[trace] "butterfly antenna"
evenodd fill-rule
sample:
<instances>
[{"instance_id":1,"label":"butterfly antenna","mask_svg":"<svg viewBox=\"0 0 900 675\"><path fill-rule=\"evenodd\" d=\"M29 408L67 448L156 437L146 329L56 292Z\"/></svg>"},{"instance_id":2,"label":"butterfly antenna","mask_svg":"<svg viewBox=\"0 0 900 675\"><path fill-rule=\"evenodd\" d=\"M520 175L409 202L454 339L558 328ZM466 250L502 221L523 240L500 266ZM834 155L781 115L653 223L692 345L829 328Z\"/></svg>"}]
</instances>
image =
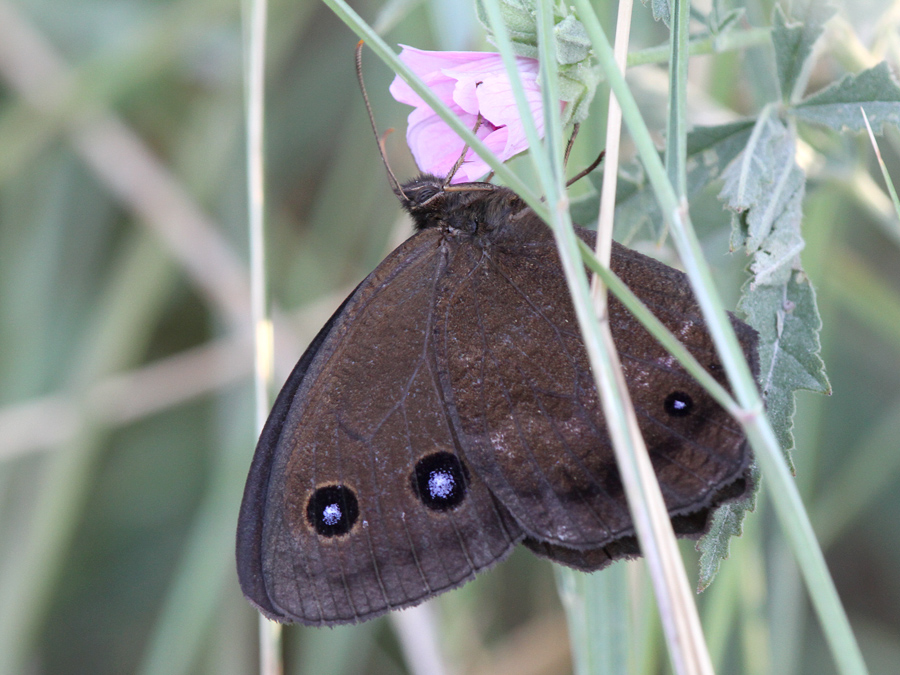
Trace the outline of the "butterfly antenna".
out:
<instances>
[{"instance_id":1,"label":"butterfly antenna","mask_svg":"<svg viewBox=\"0 0 900 675\"><path fill-rule=\"evenodd\" d=\"M456 173L464 162L466 156L470 148L469 144L465 144L460 156L445 179L444 183L444 187L447 187ZM479 111L475 126L472 131L473 135L477 132L483 121L483 117Z\"/></svg>"},{"instance_id":2,"label":"butterfly antenna","mask_svg":"<svg viewBox=\"0 0 900 675\"><path fill-rule=\"evenodd\" d=\"M380 156L387 171L391 185L394 191L400 195L403 200L409 200L387 161L384 145L385 138L390 131L386 132L384 136L380 137L365 86L362 71L362 49L365 41L360 40L357 45L355 54L356 70L358 80L372 129L378 144Z\"/></svg>"},{"instance_id":3,"label":"butterfly antenna","mask_svg":"<svg viewBox=\"0 0 900 675\"><path fill-rule=\"evenodd\" d=\"M382 157L386 156L386 140L389 135L395 131L394 128L389 128L379 137L378 142Z\"/></svg>"},{"instance_id":4,"label":"butterfly antenna","mask_svg":"<svg viewBox=\"0 0 900 675\"><path fill-rule=\"evenodd\" d=\"M580 123L575 123L573 126L573 130L567 145L564 156L564 167L567 166L570 154L576 137L579 131L580 127Z\"/></svg>"},{"instance_id":5,"label":"butterfly antenna","mask_svg":"<svg viewBox=\"0 0 900 675\"><path fill-rule=\"evenodd\" d=\"M577 181L584 177L594 170L602 161L605 155L605 150L603 150L595 160L586 168L580 172L566 183L567 188Z\"/></svg>"}]
</instances>

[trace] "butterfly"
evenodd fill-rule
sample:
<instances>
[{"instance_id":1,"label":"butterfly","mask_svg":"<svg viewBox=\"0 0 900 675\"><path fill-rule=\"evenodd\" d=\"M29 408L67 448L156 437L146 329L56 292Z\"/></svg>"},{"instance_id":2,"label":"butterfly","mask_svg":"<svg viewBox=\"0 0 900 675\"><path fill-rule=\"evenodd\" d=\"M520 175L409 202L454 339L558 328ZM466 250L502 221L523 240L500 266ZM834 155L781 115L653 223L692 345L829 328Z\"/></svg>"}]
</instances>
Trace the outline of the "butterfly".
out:
<instances>
[{"instance_id":1,"label":"butterfly","mask_svg":"<svg viewBox=\"0 0 900 675\"><path fill-rule=\"evenodd\" d=\"M316 336L283 386L260 437L246 484L237 531L238 574L243 592L264 615L274 620L322 626L357 622L415 604L460 585L506 557L520 543L538 555L588 572L639 553L633 524L554 240L547 225L509 188L482 182L451 185L444 178L426 174L394 188L417 230L358 285ZM676 534L695 538L707 530L713 509L749 489L750 449L741 428L613 297L609 301L609 321L638 419ZM724 374L685 274L614 242L610 267L723 385ZM756 331L732 316L732 323L754 373L758 370ZM593 247L595 233L578 227L577 236Z\"/></svg>"}]
</instances>

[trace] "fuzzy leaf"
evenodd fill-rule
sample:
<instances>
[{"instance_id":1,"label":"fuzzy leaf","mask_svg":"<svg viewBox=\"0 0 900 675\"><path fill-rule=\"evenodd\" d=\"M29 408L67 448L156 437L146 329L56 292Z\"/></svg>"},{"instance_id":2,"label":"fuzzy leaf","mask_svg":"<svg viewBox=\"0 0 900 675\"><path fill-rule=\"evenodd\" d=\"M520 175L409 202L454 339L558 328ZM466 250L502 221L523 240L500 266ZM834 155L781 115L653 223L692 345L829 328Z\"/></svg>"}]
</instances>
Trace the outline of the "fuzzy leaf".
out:
<instances>
[{"instance_id":1,"label":"fuzzy leaf","mask_svg":"<svg viewBox=\"0 0 900 675\"><path fill-rule=\"evenodd\" d=\"M538 58L536 19L536 13L534 7L534 2L527 0L500 0L499 5L502 22L507 28L514 52L518 56L524 56L530 58ZM482 0L476 0L476 14L488 35L488 40L493 44L493 32Z\"/></svg>"},{"instance_id":2,"label":"fuzzy leaf","mask_svg":"<svg viewBox=\"0 0 900 675\"><path fill-rule=\"evenodd\" d=\"M563 125L584 122L588 115L590 106L601 78L599 70L589 64L588 59L578 63L560 66L559 73L560 99L569 103L563 111L562 120Z\"/></svg>"},{"instance_id":3,"label":"fuzzy leaf","mask_svg":"<svg viewBox=\"0 0 900 675\"><path fill-rule=\"evenodd\" d=\"M765 236L760 243L750 268L753 275L753 285L783 285L787 282L795 267L799 267L799 255L805 244L801 236L802 202L805 191L805 176L796 164L792 164L787 167L784 180L780 180L775 187L770 201L761 208L752 209L746 218L749 241L754 242L755 232L763 232Z\"/></svg>"},{"instance_id":4,"label":"fuzzy leaf","mask_svg":"<svg viewBox=\"0 0 900 675\"><path fill-rule=\"evenodd\" d=\"M670 25L671 10L669 0L650 0L650 3L654 20L659 21L661 20L666 26ZM648 1L649 0L642 0L642 3L646 6Z\"/></svg>"},{"instance_id":5,"label":"fuzzy leaf","mask_svg":"<svg viewBox=\"0 0 900 675\"><path fill-rule=\"evenodd\" d=\"M709 30L712 35L721 35L737 27L744 18L746 14L746 8L741 8L729 10L718 6L720 2L715 2L713 8L708 17L707 23Z\"/></svg>"},{"instance_id":6,"label":"fuzzy leaf","mask_svg":"<svg viewBox=\"0 0 900 675\"><path fill-rule=\"evenodd\" d=\"M734 212L733 219L732 248L745 246L750 253L755 252L770 233L778 212L776 207L791 187L790 175L794 162L794 140L784 123L770 114L763 114L759 119L743 152L723 173L724 185L719 197Z\"/></svg>"},{"instance_id":7,"label":"fuzzy leaf","mask_svg":"<svg viewBox=\"0 0 900 675\"><path fill-rule=\"evenodd\" d=\"M801 234L802 202L805 191L805 175L794 160L795 137L781 120L765 112L760 118L743 153L731 164L724 174L725 185L719 197L736 213L734 238L742 243L754 257L750 270L753 276L745 286L739 309L745 313L748 323L760 332L761 388L767 402L769 415L787 457L793 446L791 428L794 409L793 391L800 388L824 392L829 391L823 363L818 355L821 323L815 303L815 293L801 268L799 254L804 245Z\"/></svg>"},{"instance_id":8,"label":"fuzzy leaf","mask_svg":"<svg viewBox=\"0 0 900 675\"><path fill-rule=\"evenodd\" d=\"M698 593L703 591L711 584L719 569L721 561L729 557L731 538L742 535L743 522L747 514L755 510L757 489L760 476L758 467L754 464L751 468L751 479L753 486L745 497L722 505L714 512L710 529L696 544L696 550L700 552L699 563Z\"/></svg>"},{"instance_id":9,"label":"fuzzy leaf","mask_svg":"<svg viewBox=\"0 0 900 675\"><path fill-rule=\"evenodd\" d=\"M818 1L808 3L805 7L797 6L802 3L795 3L791 17L799 21L789 23L780 6L776 5L773 20L772 42L774 46L779 82L783 100L789 101L802 95L802 91L794 91L799 87L805 87L813 61L811 57L814 45L824 31L824 23L836 12L835 8Z\"/></svg>"},{"instance_id":10,"label":"fuzzy leaf","mask_svg":"<svg viewBox=\"0 0 900 675\"><path fill-rule=\"evenodd\" d=\"M837 130L848 129L860 132L865 126L859 111L863 107L875 134L881 134L885 123L896 125L900 124L900 89L894 79L886 62L882 62L872 68L855 75L847 75L838 82L817 93L791 108L791 112L796 118Z\"/></svg>"},{"instance_id":11,"label":"fuzzy leaf","mask_svg":"<svg viewBox=\"0 0 900 675\"><path fill-rule=\"evenodd\" d=\"M711 150L718 152L727 144L733 144L735 147L725 164L729 162L742 150L753 127L755 120L741 120L737 122L732 122L711 127L695 127L687 136L687 153L689 158L694 155Z\"/></svg>"},{"instance_id":12,"label":"fuzzy leaf","mask_svg":"<svg viewBox=\"0 0 900 675\"><path fill-rule=\"evenodd\" d=\"M760 385L767 403L767 413L792 470L791 458L788 452L793 446L792 426L795 409L794 392L799 388L830 395L830 388L819 353L821 346L818 338L821 322L816 305L815 293L805 273L795 270L788 280L781 286L748 284L738 309L745 313L747 322L759 332ZM728 557L731 537L741 535L744 516L755 509L759 474L758 467L754 465L751 470L754 489L743 499L723 505L714 513L711 528L698 542L696 548L700 552L698 592L706 589L717 574L721 560Z\"/></svg>"},{"instance_id":13,"label":"fuzzy leaf","mask_svg":"<svg viewBox=\"0 0 900 675\"><path fill-rule=\"evenodd\" d=\"M534 35L534 45L536 45L536 16L533 2L528 2L524 0L500 0L499 4L501 16L504 24L511 33L517 33L523 35ZM489 33L492 32L482 0L477 0L476 5L476 11L479 19Z\"/></svg>"},{"instance_id":14,"label":"fuzzy leaf","mask_svg":"<svg viewBox=\"0 0 900 675\"><path fill-rule=\"evenodd\" d=\"M556 52L558 64L569 65L584 61L590 56L591 42L582 23L576 19L574 15L569 15L555 25L554 30L556 41Z\"/></svg>"},{"instance_id":15,"label":"fuzzy leaf","mask_svg":"<svg viewBox=\"0 0 900 675\"><path fill-rule=\"evenodd\" d=\"M755 285L751 282L737 308L745 314L747 322L759 332L760 387L767 402L767 413L782 446L786 453L793 447L792 425L795 407L794 392L799 389L828 394L831 390L819 352L821 348L819 337L821 322L816 303L815 291L803 270L794 270L785 284L777 285Z\"/></svg>"},{"instance_id":16,"label":"fuzzy leaf","mask_svg":"<svg viewBox=\"0 0 900 675\"><path fill-rule=\"evenodd\" d=\"M807 278L799 269L799 254L804 244L800 232L805 176L794 160L795 139L781 121L764 112L750 134L746 128L735 132L744 134L748 144L724 172L725 185L719 196L737 212L734 219L741 227L734 231L755 255L750 267L753 277L745 286L739 309L746 315L748 323L759 331L760 384L768 405L768 413L789 463L793 439L790 432L794 411L793 390L819 385L814 375L824 379L824 366L818 356L820 323L813 296L801 298L794 290L794 281ZM723 559L728 556L731 537L740 535L745 515L755 508L755 490L742 500L724 505L714 513L711 529L696 545L701 557L698 591L704 590L713 580ZM712 130L697 139L698 144L715 137ZM758 485L758 469L753 467L754 485Z\"/></svg>"},{"instance_id":17,"label":"fuzzy leaf","mask_svg":"<svg viewBox=\"0 0 900 675\"><path fill-rule=\"evenodd\" d=\"M650 188L640 164L622 164L619 168L616 196L616 210L614 220L614 237L617 241L628 242L634 237L635 232L652 219L660 217L654 194ZM599 202L603 171L598 170L589 175L588 179L594 188L592 192L573 201L570 206L573 220L580 225L591 228L596 227L599 208Z\"/></svg>"},{"instance_id":18,"label":"fuzzy leaf","mask_svg":"<svg viewBox=\"0 0 900 675\"><path fill-rule=\"evenodd\" d=\"M688 134L687 140L688 198L694 196L713 180L719 177L724 169L745 146L754 124L753 120L742 121L711 127L698 127ZM618 241L627 242L633 240L642 228L650 228L649 238L658 239L661 233L660 228L663 221L655 196L640 164L621 165L617 188L615 222L615 237ZM571 205L576 222L585 225L595 223L599 207L599 191L602 180L602 171L597 171L589 177L596 189L593 194L583 197Z\"/></svg>"},{"instance_id":19,"label":"fuzzy leaf","mask_svg":"<svg viewBox=\"0 0 900 675\"><path fill-rule=\"evenodd\" d=\"M710 127L697 127L687 135L687 158L689 163L694 163L707 167L708 180L719 177L726 167L745 147L754 125L754 120L741 120L741 121ZM689 164L688 171L692 170Z\"/></svg>"},{"instance_id":20,"label":"fuzzy leaf","mask_svg":"<svg viewBox=\"0 0 900 675\"><path fill-rule=\"evenodd\" d=\"M617 183L616 207L614 219L614 235L617 240L624 242L631 242L643 228L648 228L652 239L656 239L663 220L655 194L648 181L641 165L635 164L628 166L622 166ZM600 186L601 177L597 178Z\"/></svg>"}]
</instances>

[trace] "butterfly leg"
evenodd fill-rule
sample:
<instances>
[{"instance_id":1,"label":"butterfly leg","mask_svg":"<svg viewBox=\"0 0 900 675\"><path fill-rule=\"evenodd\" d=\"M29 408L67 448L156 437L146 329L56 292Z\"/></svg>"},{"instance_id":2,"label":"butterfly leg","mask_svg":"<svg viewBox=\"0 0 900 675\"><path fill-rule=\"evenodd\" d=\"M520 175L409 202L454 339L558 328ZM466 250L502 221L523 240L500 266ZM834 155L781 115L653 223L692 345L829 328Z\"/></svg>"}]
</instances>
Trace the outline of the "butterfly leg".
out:
<instances>
[{"instance_id":1,"label":"butterfly leg","mask_svg":"<svg viewBox=\"0 0 900 675\"><path fill-rule=\"evenodd\" d=\"M588 167L580 172L566 183L567 188L594 170L601 162L605 154L605 149L599 155L595 161ZM573 130L566 148L564 158L564 166L567 166L572 147L581 125L577 123L573 125Z\"/></svg>"},{"instance_id":2,"label":"butterfly leg","mask_svg":"<svg viewBox=\"0 0 900 675\"><path fill-rule=\"evenodd\" d=\"M574 123L572 133L568 142L566 148L564 156L564 166L567 166L572 147L573 147L575 139L579 131L580 127L580 123Z\"/></svg>"},{"instance_id":3,"label":"butterfly leg","mask_svg":"<svg viewBox=\"0 0 900 675\"><path fill-rule=\"evenodd\" d=\"M605 155L605 150L603 150L595 160L585 169L580 172L566 183L567 188L577 181L584 177L594 170L602 161Z\"/></svg>"},{"instance_id":4,"label":"butterfly leg","mask_svg":"<svg viewBox=\"0 0 900 675\"><path fill-rule=\"evenodd\" d=\"M465 144L460 156L446 177L444 184L449 185L453 177L463 163L470 148L469 144ZM473 134L478 131L483 121L482 113L479 113L475 125L472 130Z\"/></svg>"}]
</instances>

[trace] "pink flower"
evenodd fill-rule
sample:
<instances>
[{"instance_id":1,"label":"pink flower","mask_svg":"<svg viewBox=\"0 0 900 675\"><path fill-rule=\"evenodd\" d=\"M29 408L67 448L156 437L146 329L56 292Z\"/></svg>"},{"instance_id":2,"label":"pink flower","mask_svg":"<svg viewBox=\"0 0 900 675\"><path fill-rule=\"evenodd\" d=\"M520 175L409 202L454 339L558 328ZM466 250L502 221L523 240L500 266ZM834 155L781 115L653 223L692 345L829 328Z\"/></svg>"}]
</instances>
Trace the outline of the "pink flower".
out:
<instances>
[{"instance_id":1,"label":"pink flower","mask_svg":"<svg viewBox=\"0 0 900 675\"><path fill-rule=\"evenodd\" d=\"M508 78L500 54L484 52L454 52L426 51L402 45L400 57L462 120L471 130L475 127L478 115L482 114L482 122L476 134L503 162L528 148L528 144ZM464 143L450 128L398 75L390 85L390 92L396 100L415 107L408 117L407 143L420 170L440 176L446 176L461 155ZM543 116L541 95L537 80L539 64L536 59L516 57L529 106L539 134L543 137ZM453 178L453 182L476 181L490 171L488 165L470 149L464 162Z\"/></svg>"}]
</instances>

